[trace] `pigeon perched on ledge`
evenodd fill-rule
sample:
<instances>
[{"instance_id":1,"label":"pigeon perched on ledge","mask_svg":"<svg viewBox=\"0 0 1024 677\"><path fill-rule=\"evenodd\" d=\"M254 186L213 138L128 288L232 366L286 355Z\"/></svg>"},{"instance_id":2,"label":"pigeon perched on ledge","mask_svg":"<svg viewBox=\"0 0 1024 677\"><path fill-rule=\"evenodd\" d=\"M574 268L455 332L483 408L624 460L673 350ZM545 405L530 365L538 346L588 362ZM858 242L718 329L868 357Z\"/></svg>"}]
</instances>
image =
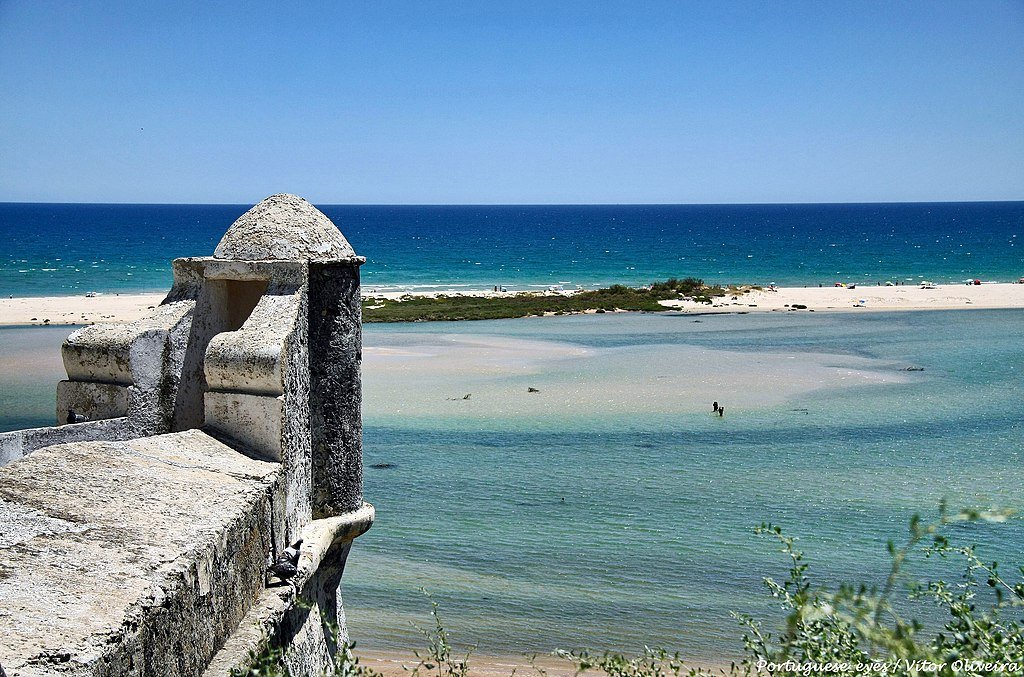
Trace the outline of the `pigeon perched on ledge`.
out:
<instances>
[{"instance_id":1,"label":"pigeon perched on ledge","mask_svg":"<svg viewBox=\"0 0 1024 677\"><path fill-rule=\"evenodd\" d=\"M303 541L300 539L291 545L278 554L275 560L269 567L269 571L279 579L285 581L293 577L297 572L297 566L300 554L300 547Z\"/></svg>"},{"instance_id":2,"label":"pigeon perched on ledge","mask_svg":"<svg viewBox=\"0 0 1024 677\"><path fill-rule=\"evenodd\" d=\"M69 424L79 423L88 421L88 417L82 414L77 413L72 409L67 409L67 415L66 422Z\"/></svg>"}]
</instances>

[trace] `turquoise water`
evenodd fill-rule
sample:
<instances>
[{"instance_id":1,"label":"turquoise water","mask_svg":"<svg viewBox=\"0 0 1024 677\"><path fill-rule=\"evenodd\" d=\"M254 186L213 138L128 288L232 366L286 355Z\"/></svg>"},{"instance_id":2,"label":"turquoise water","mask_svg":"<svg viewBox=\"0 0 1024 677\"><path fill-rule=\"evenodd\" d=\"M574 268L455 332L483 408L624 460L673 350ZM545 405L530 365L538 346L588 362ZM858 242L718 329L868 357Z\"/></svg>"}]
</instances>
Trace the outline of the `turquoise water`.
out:
<instances>
[{"instance_id":1,"label":"turquoise water","mask_svg":"<svg viewBox=\"0 0 1024 677\"><path fill-rule=\"evenodd\" d=\"M60 353L61 341L74 330L69 327L34 327L30 328L0 327L0 431L54 425L56 416L56 388L58 381L66 378Z\"/></svg>"},{"instance_id":2,"label":"turquoise water","mask_svg":"<svg viewBox=\"0 0 1024 677\"><path fill-rule=\"evenodd\" d=\"M886 569L885 540L902 536L913 512L933 513L942 497L954 505L1024 506L1024 403L1021 398L1024 312L974 310L862 314L786 313L702 316L633 314L365 327L365 495L378 509L378 521L353 549L343 587L352 634L365 649L405 649L423 644L412 624L427 625L428 604L417 589L425 586L440 603L456 640L477 643L482 654L526 653L584 646L636 650L646 643L679 649L692 658L719 659L737 654L740 634L730 611L777 617L760 581L764 575L784 576L785 562L770 543L753 536L753 526L772 520L798 536L822 582L879 582ZM0 329L0 425L9 428L52 418L52 388L34 385L59 373L58 345L67 328ZM1020 565L1024 523L1013 519L1008 524L959 526L953 535L978 545L984 557ZM710 416L712 399L727 406L724 418Z\"/></svg>"},{"instance_id":3,"label":"turquoise water","mask_svg":"<svg viewBox=\"0 0 1024 677\"><path fill-rule=\"evenodd\" d=\"M425 586L441 599L457 636L475 639L485 653L526 652L585 646L638 650L644 643L679 648L692 657L712 659L736 654L740 634L729 611L774 614L760 581L765 574L783 576L784 561L751 531L760 521L773 521L801 536L824 581L880 582L886 568L885 541L902 536L914 511L933 512L943 497L955 505L1023 505L1024 406L1019 395L1024 353L1019 340L1024 322L1019 310L858 315L767 314L740 316L590 316L482 323L456 328L475 337L568 343L589 349L583 356L528 363L467 385L476 409L443 398L461 393L444 377L436 388L403 369L380 374L412 385L417 398L438 400L395 415L396 400L375 401L374 357L367 358L366 463L396 463L391 470L366 470L366 494L379 507L379 524L361 540L346 577L346 598L355 634L367 647L402 648L417 640L409 623L422 622L425 605L416 588ZM987 556L1019 564L1024 528L1018 523L964 528L960 535L981 545ZM451 341L452 325L367 328L367 345L414 346ZM501 416L486 413L507 398L543 397L547 390L575 380L582 393L613 401L578 409L570 401L507 407ZM645 386L629 395L650 400L640 413L613 394L628 387L630 373ZM711 399L725 403L725 418L709 416ZM738 366L749 378L732 382L727 375ZM541 389L540 394L524 394L527 382ZM818 389L793 388L810 378ZM924 372L901 372L905 366L924 366ZM430 358L445 368L443 352Z\"/></svg>"}]
</instances>

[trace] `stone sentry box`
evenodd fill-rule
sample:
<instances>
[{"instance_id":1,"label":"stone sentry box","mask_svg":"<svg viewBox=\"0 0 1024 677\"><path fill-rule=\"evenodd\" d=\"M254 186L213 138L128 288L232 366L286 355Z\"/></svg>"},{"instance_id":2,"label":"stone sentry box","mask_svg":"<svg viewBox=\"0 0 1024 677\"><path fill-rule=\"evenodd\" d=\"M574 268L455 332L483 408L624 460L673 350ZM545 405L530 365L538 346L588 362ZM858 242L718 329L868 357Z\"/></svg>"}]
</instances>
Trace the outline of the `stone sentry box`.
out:
<instances>
[{"instance_id":1,"label":"stone sentry box","mask_svg":"<svg viewBox=\"0 0 1024 677\"><path fill-rule=\"evenodd\" d=\"M364 263L334 224L304 199L285 194L271 196L250 209L228 229L211 257L180 258L173 262L174 285L154 318L119 327L97 326L82 329L68 337L61 351L69 378L58 385L58 422L63 422L69 409L95 420L122 417L131 437L198 428L230 439L262 457L283 463L288 489L287 517L292 535L310 518L333 516L359 508L362 498L360 390L361 330L359 266Z\"/></svg>"},{"instance_id":2,"label":"stone sentry box","mask_svg":"<svg viewBox=\"0 0 1024 677\"><path fill-rule=\"evenodd\" d=\"M297 577L284 589L237 590L224 606L239 618L221 623L236 630L209 643L216 657L198 650L189 667L173 674L195 674L199 664L212 676L244 663L244 655L271 636L295 649L290 666L294 674L318 674L335 650L333 631L347 637L339 592L340 580L352 540L371 525L374 511L362 498L361 417L361 316L359 268L364 263L334 224L311 204L293 195L278 194L261 201L230 226L211 257L181 258L173 262L174 283L165 300L147 318L129 324L88 326L69 335L61 350L68 377L57 386L58 426L0 434L0 464L15 462L0 471L0 513L29 514L50 497L59 502L60 489L40 479L30 506L5 503L4 474L32 477L31 464L52 464L57 453L93 458L98 441L121 444L108 451L132 458L152 447L172 460L179 449L203 448L227 458L216 466L230 475L231 452L272 465L241 513L224 517L266 525L237 537L253 542L237 549L249 553L259 542L272 553L301 537L304 541ZM16 549L46 536L29 531L11 542ZM224 565L257 571L264 563L250 559ZM171 474L194 467L163 459ZM89 420L64 425L70 409ZM0 527L0 571L4 564L4 532ZM209 546L219 553L227 536L223 534ZM140 446L138 439L152 437L155 447ZM4 581L0 579L0 606L4 601ZM90 668L80 674L107 674ZM123 674L151 674L143 669Z\"/></svg>"}]
</instances>

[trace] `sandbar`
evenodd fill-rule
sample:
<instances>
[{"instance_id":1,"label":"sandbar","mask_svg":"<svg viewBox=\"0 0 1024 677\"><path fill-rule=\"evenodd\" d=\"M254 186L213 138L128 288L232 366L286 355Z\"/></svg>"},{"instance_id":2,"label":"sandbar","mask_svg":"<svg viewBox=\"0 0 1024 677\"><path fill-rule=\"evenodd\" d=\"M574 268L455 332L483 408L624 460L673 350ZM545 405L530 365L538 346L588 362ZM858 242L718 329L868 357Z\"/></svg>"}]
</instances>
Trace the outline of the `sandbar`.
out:
<instances>
[{"instance_id":1,"label":"sandbar","mask_svg":"<svg viewBox=\"0 0 1024 677\"><path fill-rule=\"evenodd\" d=\"M978 285L954 284L919 286L873 286L859 285L855 287L783 287L773 291L766 288L739 295L719 298L711 305L690 301L663 301L667 308L687 312L780 312L792 310L795 305L807 306L803 310L852 312L906 310L940 310L982 308L994 309L1024 308L1024 284L1006 283L987 283ZM144 294L103 294L92 297L76 296L22 297L0 299L0 325L74 325L132 321L143 317L165 297L162 293ZM445 292L364 292L364 298L398 298L406 295L435 296L441 294L486 297L508 296L514 292L494 292L490 290L462 290ZM536 292L541 293L573 293L569 292Z\"/></svg>"}]
</instances>

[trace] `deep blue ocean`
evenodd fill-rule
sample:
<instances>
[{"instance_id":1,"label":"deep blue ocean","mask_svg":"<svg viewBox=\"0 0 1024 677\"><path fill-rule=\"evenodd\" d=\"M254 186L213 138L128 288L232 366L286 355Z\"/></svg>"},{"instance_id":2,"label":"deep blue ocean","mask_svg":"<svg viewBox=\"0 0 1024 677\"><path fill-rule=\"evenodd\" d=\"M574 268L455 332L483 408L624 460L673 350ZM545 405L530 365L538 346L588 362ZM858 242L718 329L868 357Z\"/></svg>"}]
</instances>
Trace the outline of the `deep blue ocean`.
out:
<instances>
[{"instance_id":1,"label":"deep blue ocean","mask_svg":"<svg viewBox=\"0 0 1024 677\"><path fill-rule=\"evenodd\" d=\"M642 284L670 277L696 276L715 283L776 283L782 285L813 285L834 282L919 281L958 282L968 278L1014 282L1024 273L1024 253L1019 236L1024 230L1024 202L965 203L785 205L472 206L358 206L318 205L368 261L361 271L367 289L491 288L527 289L552 285L595 287L617 283ZM0 214L0 294L18 296L166 290L170 283L169 258L211 255L223 232L248 207L240 205L125 205L1 203Z\"/></svg>"}]
</instances>

